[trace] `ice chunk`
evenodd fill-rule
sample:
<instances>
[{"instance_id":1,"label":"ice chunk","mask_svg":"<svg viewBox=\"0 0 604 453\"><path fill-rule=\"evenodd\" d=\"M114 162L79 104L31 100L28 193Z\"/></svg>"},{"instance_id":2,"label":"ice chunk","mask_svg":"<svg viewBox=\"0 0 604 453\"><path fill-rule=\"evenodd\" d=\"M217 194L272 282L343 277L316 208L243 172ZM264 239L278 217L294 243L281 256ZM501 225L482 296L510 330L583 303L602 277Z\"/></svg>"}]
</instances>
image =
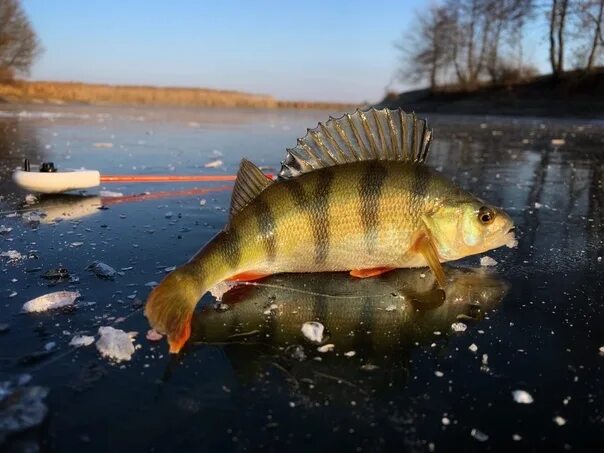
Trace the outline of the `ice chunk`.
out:
<instances>
[{"instance_id":1,"label":"ice chunk","mask_svg":"<svg viewBox=\"0 0 604 453\"><path fill-rule=\"evenodd\" d=\"M103 198L113 198L122 197L124 193L111 191L107 191L101 190L103 191L99 191L99 195Z\"/></svg>"},{"instance_id":2,"label":"ice chunk","mask_svg":"<svg viewBox=\"0 0 604 453\"><path fill-rule=\"evenodd\" d=\"M218 168L222 166L223 165L223 161L219 159L215 159L215 160L209 162L205 164L204 165L205 168Z\"/></svg>"},{"instance_id":3,"label":"ice chunk","mask_svg":"<svg viewBox=\"0 0 604 453\"><path fill-rule=\"evenodd\" d=\"M521 404L530 404L534 402L533 398L531 394L523 390L514 390L512 393L515 402Z\"/></svg>"},{"instance_id":4,"label":"ice chunk","mask_svg":"<svg viewBox=\"0 0 604 453\"><path fill-rule=\"evenodd\" d=\"M479 349L478 348L476 344L472 343L468 348L470 351L475 352Z\"/></svg>"},{"instance_id":5,"label":"ice chunk","mask_svg":"<svg viewBox=\"0 0 604 453\"><path fill-rule=\"evenodd\" d=\"M155 330L153 329L149 329L146 335L147 340L152 341L160 341L163 337L163 335Z\"/></svg>"},{"instance_id":6,"label":"ice chunk","mask_svg":"<svg viewBox=\"0 0 604 453\"><path fill-rule=\"evenodd\" d=\"M223 295L227 292L232 288L238 284L234 282L223 281L218 283L209 289L209 291L216 300L220 302L222 299Z\"/></svg>"},{"instance_id":7,"label":"ice chunk","mask_svg":"<svg viewBox=\"0 0 604 453\"><path fill-rule=\"evenodd\" d=\"M506 247L511 248L515 248L518 246L518 242L516 238L515 237L511 237L505 245Z\"/></svg>"},{"instance_id":8,"label":"ice chunk","mask_svg":"<svg viewBox=\"0 0 604 453\"><path fill-rule=\"evenodd\" d=\"M319 352L324 353L333 351L335 347L335 345L330 343L331 344L326 344L318 347L317 350Z\"/></svg>"},{"instance_id":9,"label":"ice chunk","mask_svg":"<svg viewBox=\"0 0 604 453\"><path fill-rule=\"evenodd\" d=\"M553 138L555 139L551 139L551 144L555 146L560 146L565 145L565 139L563 138Z\"/></svg>"},{"instance_id":10,"label":"ice chunk","mask_svg":"<svg viewBox=\"0 0 604 453\"><path fill-rule=\"evenodd\" d=\"M463 332L467 329L467 325L465 323L461 322L454 322L456 323L452 323L451 326L452 330L456 332Z\"/></svg>"},{"instance_id":11,"label":"ice chunk","mask_svg":"<svg viewBox=\"0 0 604 453\"><path fill-rule=\"evenodd\" d=\"M323 340L324 330L324 326L319 322L313 321L305 322L302 326L301 330L305 337L310 341L316 343L321 343Z\"/></svg>"},{"instance_id":12,"label":"ice chunk","mask_svg":"<svg viewBox=\"0 0 604 453\"><path fill-rule=\"evenodd\" d=\"M34 204L38 201L38 199L36 195L32 194L27 194L25 197L25 203L29 205Z\"/></svg>"},{"instance_id":13,"label":"ice chunk","mask_svg":"<svg viewBox=\"0 0 604 453\"><path fill-rule=\"evenodd\" d=\"M96 342L96 348L104 358L105 357L116 360L118 362L125 361L129 361L134 353L135 349L130 335L124 331L110 326L104 326L99 328L98 332L100 337Z\"/></svg>"},{"instance_id":14,"label":"ice chunk","mask_svg":"<svg viewBox=\"0 0 604 453\"><path fill-rule=\"evenodd\" d=\"M560 416L555 416L553 420L558 426L562 426L566 424L568 422L564 418Z\"/></svg>"},{"instance_id":15,"label":"ice chunk","mask_svg":"<svg viewBox=\"0 0 604 453\"><path fill-rule=\"evenodd\" d=\"M105 279L113 279L117 273L115 269L108 265L99 261L94 261L86 268L94 273L97 277Z\"/></svg>"},{"instance_id":16,"label":"ice chunk","mask_svg":"<svg viewBox=\"0 0 604 453\"><path fill-rule=\"evenodd\" d=\"M471 431L471 433L472 437L473 437L480 442L484 442L488 440L489 438L490 437L486 434L475 428L474 427Z\"/></svg>"},{"instance_id":17,"label":"ice chunk","mask_svg":"<svg viewBox=\"0 0 604 453\"><path fill-rule=\"evenodd\" d=\"M485 256L480 258L480 265L483 266L494 266L498 264L498 262L492 258L488 256Z\"/></svg>"},{"instance_id":18,"label":"ice chunk","mask_svg":"<svg viewBox=\"0 0 604 453\"><path fill-rule=\"evenodd\" d=\"M49 293L31 300L25 303L21 309L25 312L41 312L66 306L73 305L75 301L81 294L77 291L59 291L55 292Z\"/></svg>"},{"instance_id":19,"label":"ice chunk","mask_svg":"<svg viewBox=\"0 0 604 453\"><path fill-rule=\"evenodd\" d=\"M18 261L24 258L24 257L21 253L16 250L8 250L8 251L0 253L0 257L7 258L8 258L9 262L13 262Z\"/></svg>"},{"instance_id":20,"label":"ice chunk","mask_svg":"<svg viewBox=\"0 0 604 453\"><path fill-rule=\"evenodd\" d=\"M345 356L350 358L351 357L355 356L356 354L356 352L351 350L352 351L348 351L344 353Z\"/></svg>"},{"instance_id":21,"label":"ice chunk","mask_svg":"<svg viewBox=\"0 0 604 453\"><path fill-rule=\"evenodd\" d=\"M30 429L42 423L47 414L48 409L44 402L44 400L48 394L48 389L40 386L24 386L29 379L15 379L11 381L0 382L0 446L8 435Z\"/></svg>"},{"instance_id":22,"label":"ice chunk","mask_svg":"<svg viewBox=\"0 0 604 453\"><path fill-rule=\"evenodd\" d=\"M71 340L69 344L71 346L80 347L84 346L88 346L94 343L94 338L93 336L81 335L75 335Z\"/></svg>"}]
</instances>

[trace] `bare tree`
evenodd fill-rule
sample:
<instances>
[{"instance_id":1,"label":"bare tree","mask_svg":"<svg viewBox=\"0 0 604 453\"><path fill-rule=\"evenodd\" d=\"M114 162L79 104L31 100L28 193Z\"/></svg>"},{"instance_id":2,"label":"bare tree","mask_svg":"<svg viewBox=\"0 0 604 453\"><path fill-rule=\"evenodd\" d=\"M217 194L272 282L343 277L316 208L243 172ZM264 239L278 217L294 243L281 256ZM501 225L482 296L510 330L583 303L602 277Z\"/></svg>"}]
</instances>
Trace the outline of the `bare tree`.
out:
<instances>
[{"instance_id":1,"label":"bare tree","mask_svg":"<svg viewBox=\"0 0 604 453\"><path fill-rule=\"evenodd\" d=\"M552 69L552 73L555 78L560 77L564 70L564 42L566 22L569 6L569 0L552 0L552 4L550 14L549 39L550 43L550 61Z\"/></svg>"},{"instance_id":2,"label":"bare tree","mask_svg":"<svg viewBox=\"0 0 604 453\"><path fill-rule=\"evenodd\" d=\"M0 0L0 78L7 79L11 79L18 74L27 74L35 58L40 53L41 49L38 39L33 29L18 0Z\"/></svg>"},{"instance_id":3,"label":"bare tree","mask_svg":"<svg viewBox=\"0 0 604 453\"><path fill-rule=\"evenodd\" d=\"M525 22L532 16L533 6L533 0L500 0L490 2L484 12L486 19L491 25L485 66L488 74L493 83L499 82L498 77L502 64L509 66L501 56L501 48L506 42L513 43L519 46L520 56L522 51L522 28ZM518 69L522 68L521 57L518 63Z\"/></svg>"},{"instance_id":4,"label":"bare tree","mask_svg":"<svg viewBox=\"0 0 604 453\"><path fill-rule=\"evenodd\" d=\"M595 64L596 58L604 43L604 39L602 31L602 23L604 19L604 0L583 0L577 2L576 8L577 22L577 30L574 36L576 40L581 40L581 38L587 38L587 42L585 47L584 64L583 68L587 71L591 71Z\"/></svg>"},{"instance_id":5,"label":"bare tree","mask_svg":"<svg viewBox=\"0 0 604 453\"><path fill-rule=\"evenodd\" d=\"M449 60L450 50L451 18L446 8L442 6L433 6L424 14L417 13L413 28L394 46L401 52L401 67L399 71L399 77L402 81L409 80L417 82L427 79L432 90L437 89L439 71L444 70Z\"/></svg>"}]
</instances>

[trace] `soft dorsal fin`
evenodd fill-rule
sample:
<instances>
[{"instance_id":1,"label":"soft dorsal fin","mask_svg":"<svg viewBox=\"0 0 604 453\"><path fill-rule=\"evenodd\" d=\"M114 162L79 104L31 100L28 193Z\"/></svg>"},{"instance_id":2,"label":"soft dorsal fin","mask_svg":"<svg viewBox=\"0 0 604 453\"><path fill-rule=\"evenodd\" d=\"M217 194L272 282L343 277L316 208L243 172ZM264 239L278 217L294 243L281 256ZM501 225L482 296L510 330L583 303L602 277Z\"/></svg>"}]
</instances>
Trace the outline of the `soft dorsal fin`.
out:
<instances>
[{"instance_id":1,"label":"soft dorsal fin","mask_svg":"<svg viewBox=\"0 0 604 453\"><path fill-rule=\"evenodd\" d=\"M372 108L365 111L358 110L352 114L346 114L336 119L331 117L325 124L321 123L314 129L308 130L306 135L297 141L297 146L288 150L279 173L279 178L288 179L321 168L359 161L380 160L409 161L423 163L427 157L433 132L428 128L426 120L417 118L414 114L407 114L402 109L392 110L388 109L378 110Z\"/></svg>"},{"instance_id":2,"label":"soft dorsal fin","mask_svg":"<svg viewBox=\"0 0 604 453\"><path fill-rule=\"evenodd\" d=\"M254 164L246 159L242 159L237 175L231 199L230 214L231 218L236 213L240 211L254 199L268 186L273 182Z\"/></svg>"}]
</instances>

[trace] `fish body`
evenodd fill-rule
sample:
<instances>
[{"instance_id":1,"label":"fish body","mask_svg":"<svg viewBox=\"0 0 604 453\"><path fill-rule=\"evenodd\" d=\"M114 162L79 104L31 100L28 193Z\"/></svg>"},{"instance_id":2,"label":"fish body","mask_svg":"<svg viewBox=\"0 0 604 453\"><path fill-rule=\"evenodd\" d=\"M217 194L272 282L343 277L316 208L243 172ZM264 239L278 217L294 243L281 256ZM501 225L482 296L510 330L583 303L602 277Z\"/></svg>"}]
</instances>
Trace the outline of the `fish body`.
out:
<instances>
[{"instance_id":1,"label":"fish body","mask_svg":"<svg viewBox=\"0 0 604 453\"><path fill-rule=\"evenodd\" d=\"M288 155L277 181L270 182L255 165L245 159L242 163L233 193L229 224L186 264L167 276L148 298L146 313L153 327L168 334L171 352L178 352L190 334L190 321L196 302L210 288L224 280L251 280L276 273L346 271L357 276L371 276L396 268L430 266L441 287L445 285L445 276L440 263L498 247L509 241L513 224L507 215L459 188L439 173L424 164L431 138L424 122L401 111L371 110L333 120L308 133Z\"/></svg>"}]
</instances>

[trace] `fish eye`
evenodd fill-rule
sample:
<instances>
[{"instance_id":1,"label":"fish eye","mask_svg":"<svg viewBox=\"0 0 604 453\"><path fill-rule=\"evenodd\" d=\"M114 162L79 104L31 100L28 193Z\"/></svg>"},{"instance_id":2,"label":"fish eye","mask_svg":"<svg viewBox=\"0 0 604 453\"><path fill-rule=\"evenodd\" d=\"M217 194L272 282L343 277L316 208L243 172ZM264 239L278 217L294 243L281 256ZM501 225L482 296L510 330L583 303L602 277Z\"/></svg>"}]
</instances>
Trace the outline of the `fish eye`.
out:
<instances>
[{"instance_id":1,"label":"fish eye","mask_svg":"<svg viewBox=\"0 0 604 453\"><path fill-rule=\"evenodd\" d=\"M495 214L493 210L485 206L484 206L479 209L478 214L478 218L480 222L484 225L486 225L491 224L495 217Z\"/></svg>"}]
</instances>

